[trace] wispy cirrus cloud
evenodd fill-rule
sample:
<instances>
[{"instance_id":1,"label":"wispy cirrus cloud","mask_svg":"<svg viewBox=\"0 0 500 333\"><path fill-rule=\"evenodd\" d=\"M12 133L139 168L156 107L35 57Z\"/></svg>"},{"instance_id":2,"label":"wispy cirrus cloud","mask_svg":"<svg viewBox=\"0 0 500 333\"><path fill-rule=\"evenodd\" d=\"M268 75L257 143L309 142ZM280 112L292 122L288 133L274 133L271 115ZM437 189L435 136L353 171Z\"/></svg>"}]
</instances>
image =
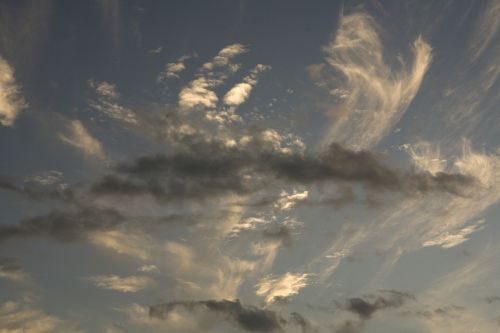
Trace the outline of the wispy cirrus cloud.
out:
<instances>
[{"instance_id":1,"label":"wispy cirrus cloud","mask_svg":"<svg viewBox=\"0 0 500 333\"><path fill-rule=\"evenodd\" d=\"M257 289L255 293L259 296L265 297L266 303L271 303L277 300L286 299L298 294L301 289L307 286L308 276L306 273L298 274L288 272L276 278L270 277L263 278L256 285Z\"/></svg>"},{"instance_id":2,"label":"wispy cirrus cloud","mask_svg":"<svg viewBox=\"0 0 500 333\"><path fill-rule=\"evenodd\" d=\"M334 120L324 136L323 143L339 142L344 144L348 147L356 150L369 148L378 143L401 118L417 93L421 83L431 61L431 46L420 37L416 38L412 45L413 60L409 66L401 59L401 69L397 70L387 63L385 59L385 49L380 36L380 29L373 17L363 12L340 16L340 22L334 38L324 49L327 64L343 77L336 82L327 84L333 88L329 91L338 101L337 105L332 107Z\"/></svg>"},{"instance_id":3,"label":"wispy cirrus cloud","mask_svg":"<svg viewBox=\"0 0 500 333\"><path fill-rule=\"evenodd\" d=\"M80 120L72 120L67 123L67 128L66 133L60 133L59 136L60 140L67 144L76 148L83 152L86 156L99 159L100 160L105 160L106 156L102 145L100 141L93 137Z\"/></svg>"}]
</instances>

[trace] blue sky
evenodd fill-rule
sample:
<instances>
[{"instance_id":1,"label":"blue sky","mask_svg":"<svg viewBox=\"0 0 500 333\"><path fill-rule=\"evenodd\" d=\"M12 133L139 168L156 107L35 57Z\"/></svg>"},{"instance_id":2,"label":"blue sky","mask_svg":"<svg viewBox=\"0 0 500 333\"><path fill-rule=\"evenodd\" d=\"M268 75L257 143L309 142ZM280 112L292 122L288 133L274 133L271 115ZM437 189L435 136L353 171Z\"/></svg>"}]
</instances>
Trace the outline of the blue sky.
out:
<instances>
[{"instance_id":1,"label":"blue sky","mask_svg":"<svg viewBox=\"0 0 500 333\"><path fill-rule=\"evenodd\" d=\"M498 332L500 325L499 245L500 155L499 141L500 5L499 1L145 1L94 0L68 2L52 0L0 1L0 206L0 332L195 332L375 332Z\"/></svg>"}]
</instances>

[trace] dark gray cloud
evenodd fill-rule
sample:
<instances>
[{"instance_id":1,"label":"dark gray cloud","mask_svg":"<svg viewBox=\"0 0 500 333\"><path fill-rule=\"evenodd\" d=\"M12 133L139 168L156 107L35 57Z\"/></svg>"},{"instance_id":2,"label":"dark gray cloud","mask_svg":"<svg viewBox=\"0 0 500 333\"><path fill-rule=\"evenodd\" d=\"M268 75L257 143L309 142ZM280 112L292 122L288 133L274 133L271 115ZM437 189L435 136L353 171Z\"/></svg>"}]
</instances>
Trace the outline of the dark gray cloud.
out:
<instances>
[{"instance_id":1,"label":"dark gray cloud","mask_svg":"<svg viewBox=\"0 0 500 333\"><path fill-rule=\"evenodd\" d=\"M13 225L4 225L0 226L0 242L13 238L47 235L61 241L70 241L82 238L90 232L95 231L111 229L122 223L125 219L121 214L112 209L98 209L93 207L91 208L80 208L74 211L63 211L55 210L43 215L27 219Z\"/></svg>"},{"instance_id":2,"label":"dark gray cloud","mask_svg":"<svg viewBox=\"0 0 500 333\"><path fill-rule=\"evenodd\" d=\"M308 152L286 152L269 148L269 144L261 142L257 135L245 146L228 146L220 141L194 141L177 152L169 155L158 155L142 157L132 162L118 165L115 169L116 173L105 177L92 186L93 193L103 195L126 195L130 196L148 194L162 200L205 198L227 193L247 193L277 185L277 181L305 185L333 182L342 183L357 183L371 191L378 190L394 191L409 195L431 192L444 192L456 195L465 195L467 189L475 183L473 178L459 174L418 172L411 170L402 171L390 168L383 164L378 156L368 151L351 151L335 143L319 154ZM323 201L338 205L353 199L352 193L345 192L338 203L338 198Z\"/></svg>"},{"instance_id":3,"label":"dark gray cloud","mask_svg":"<svg viewBox=\"0 0 500 333\"><path fill-rule=\"evenodd\" d=\"M486 302L491 303L489 304L496 302L500 302L500 296L490 296L485 298Z\"/></svg>"},{"instance_id":4,"label":"dark gray cloud","mask_svg":"<svg viewBox=\"0 0 500 333\"><path fill-rule=\"evenodd\" d=\"M244 330L255 332L267 332L282 331L282 325L287 321L275 312L270 310L258 308L254 306L244 305L239 301L219 300L204 300L202 301L183 301L166 303L150 306L149 311L150 317L168 320L169 313L179 306L189 311L201 309L223 315L228 320L236 324Z\"/></svg>"},{"instance_id":5,"label":"dark gray cloud","mask_svg":"<svg viewBox=\"0 0 500 333\"><path fill-rule=\"evenodd\" d=\"M291 244L292 240L292 234L290 228L286 226L282 225L279 226L270 228L269 228L262 231L262 236L266 239L271 241L278 242L282 244L287 246Z\"/></svg>"},{"instance_id":6,"label":"dark gray cloud","mask_svg":"<svg viewBox=\"0 0 500 333\"><path fill-rule=\"evenodd\" d=\"M416 299L413 295L397 291L390 290L386 291L383 291L382 295L369 295L362 298L351 298L346 301L345 309L358 315L363 320L370 319L375 312L389 308L398 308L405 304L406 301Z\"/></svg>"},{"instance_id":7,"label":"dark gray cloud","mask_svg":"<svg viewBox=\"0 0 500 333\"><path fill-rule=\"evenodd\" d=\"M296 312L292 312L290 315L290 321L300 327L303 333L314 333L318 332L318 329L314 327L313 326L305 317L300 314Z\"/></svg>"},{"instance_id":8,"label":"dark gray cloud","mask_svg":"<svg viewBox=\"0 0 500 333\"><path fill-rule=\"evenodd\" d=\"M22 269L16 259L9 257L0 257L0 272L13 273L21 273Z\"/></svg>"},{"instance_id":9,"label":"dark gray cloud","mask_svg":"<svg viewBox=\"0 0 500 333\"><path fill-rule=\"evenodd\" d=\"M190 214L173 214L156 217L129 217L112 208L99 208L92 206L79 206L71 210L53 210L46 214L23 220L16 224L4 225L0 225L0 243L10 239L43 236L47 236L59 241L68 242L83 239L90 233L115 229L122 225L145 228L153 226L171 225L177 223L181 223L185 225L193 224L200 217Z\"/></svg>"}]
</instances>

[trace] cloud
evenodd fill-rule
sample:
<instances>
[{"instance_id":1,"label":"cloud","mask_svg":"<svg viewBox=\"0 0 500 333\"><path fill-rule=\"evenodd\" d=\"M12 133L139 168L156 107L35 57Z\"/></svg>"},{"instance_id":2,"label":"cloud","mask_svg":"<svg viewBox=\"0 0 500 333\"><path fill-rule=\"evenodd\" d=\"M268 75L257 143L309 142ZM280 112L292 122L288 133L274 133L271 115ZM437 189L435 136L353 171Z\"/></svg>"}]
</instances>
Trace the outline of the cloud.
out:
<instances>
[{"instance_id":1,"label":"cloud","mask_svg":"<svg viewBox=\"0 0 500 333\"><path fill-rule=\"evenodd\" d=\"M271 303L278 299L285 299L298 294L299 290L307 286L308 274L295 274L288 272L277 278L267 277L260 280L256 286L257 288L256 295L264 297L267 303Z\"/></svg>"},{"instance_id":2,"label":"cloud","mask_svg":"<svg viewBox=\"0 0 500 333\"><path fill-rule=\"evenodd\" d=\"M154 280L149 277L145 276L134 276L120 277L116 275L99 275L86 278L91 282L97 286L101 288L106 289L117 291L125 293L134 293L150 287L154 286L155 284Z\"/></svg>"},{"instance_id":3,"label":"cloud","mask_svg":"<svg viewBox=\"0 0 500 333\"><path fill-rule=\"evenodd\" d=\"M227 105L236 107L245 102L248 98L253 88L257 83L258 76L263 72L268 70L272 67L260 64L254 68L248 76L244 78L243 82L237 84L227 92L223 99L225 104Z\"/></svg>"},{"instance_id":4,"label":"cloud","mask_svg":"<svg viewBox=\"0 0 500 333\"><path fill-rule=\"evenodd\" d=\"M125 255L144 261L148 260L151 256L152 239L138 230L128 230L124 231L120 230L109 230L107 231L98 231L88 236L89 241L90 241L96 245L113 251L119 254Z\"/></svg>"},{"instance_id":5,"label":"cloud","mask_svg":"<svg viewBox=\"0 0 500 333\"><path fill-rule=\"evenodd\" d=\"M218 98L214 91L211 90L216 84L203 77L200 77L190 82L187 86L183 88L179 94L179 103L180 107L186 109L193 108L197 106L202 106L206 108L215 108L218 102Z\"/></svg>"},{"instance_id":6,"label":"cloud","mask_svg":"<svg viewBox=\"0 0 500 333\"><path fill-rule=\"evenodd\" d=\"M174 78L179 78L179 73L180 73L186 69L185 62L187 60L193 57L196 57L196 54L192 55L186 55L181 57L176 61L178 62L168 63L166 64L164 70L158 75L157 80L159 82Z\"/></svg>"},{"instance_id":7,"label":"cloud","mask_svg":"<svg viewBox=\"0 0 500 333\"><path fill-rule=\"evenodd\" d=\"M294 193L290 194L284 191L283 190L280 196L280 198L276 201L277 202L273 205L280 210L286 211L291 209L292 208L299 202L303 200L306 200L308 196L308 191L298 192L294 191Z\"/></svg>"},{"instance_id":8,"label":"cloud","mask_svg":"<svg viewBox=\"0 0 500 333\"><path fill-rule=\"evenodd\" d=\"M158 267L156 265L150 264L148 265L144 265L138 268L138 271L143 272L158 272Z\"/></svg>"},{"instance_id":9,"label":"cloud","mask_svg":"<svg viewBox=\"0 0 500 333\"><path fill-rule=\"evenodd\" d=\"M395 70L384 61L384 49L379 34L380 29L373 18L366 13L360 12L351 15L341 16L339 26L334 38L331 43L324 47L327 62L333 70L342 75L342 79L331 92L338 101L338 108L345 110L332 124L323 138L323 142L326 146L332 142L339 142L355 150L366 149L378 143L401 118L417 93L431 60L431 48L420 36L412 44L413 62L409 68L401 58L400 70Z\"/></svg>"},{"instance_id":10,"label":"cloud","mask_svg":"<svg viewBox=\"0 0 500 333\"><path fill-rule=\"evenodd\" d=\"M204 64L200 70L199 77L192 81L179 92L179 106L183 109L190 109L200 107L211 109L217 107L218 98L213 89L221 84L231 74L235 72L239 69L239 65L231 64L231 59L238 55L248 50L241 44L233 44L226 47L219 51L218 55L214 57L212 61Z\"/></svg>"},{"instance_id":11,"label":"cloud","mask_svg":"<svg viewBox=\"0 0 500 333\"><path fill-rule=\"evenodd\" d=\"M485 220L478 220L475 224L465 227L461 229L456 233L446 232L440 235L434 239L427 240L421 245L424 247L435 246L439 246L446 249L454 247L460 245L468 240L467 236L473 233L481 230L484 228L483 224Z\"/></svg>"},{"instance_id":12,"label":"cloud","mask_svg":"<svg viewBox=\"0 0 500 333\"><path fill-rule=\"evenodd\" d=\"M374 296L376 295L369 295L364 298L349 298L345 307L346 310L356 314L362 319L365 320L370 319L375 312L385 309L392 308L398 308L405 304L406 301L416 299L413 295L401 292L388 290L390 291L384 291L382 295Z\"/></svg>"},{"instance_id":13,"label":"cloud","mask_svg":"<svg viewBox=\"0 0 500 333\"><path fill-rule=\"evenodd\" d=\"M259 217L249 217L237 224L233 226L233 227L230 233L230 236L237 236L240 232L248 230L253 230L257 228L257 226L262 225L269 223L265 218Z\"/></svg>"},{"instance_id":14,"label":"cloud","mask_svg":"<svg viewBox=\"0 0 500 333\"><path fill-rule=\"evenodd\" d=\"M8 301L0 304L0 332L5 333L68 333L72 332L77 333L83 333L80 329L75 328L73 324L68 321L65 321L53 315L45 313L42 309L39 309L33 298L25 297L17 301Z\"/></svg>"},{"instance_id":15,"label":"cloud","mask_svg":"<svg viewBox=\"0 0 500 333\"><path fill-rule=\"evenodd\" d=\"M46 235L62 241L70 241L87 237L92 232L100 230L109 230L124 222L125 218L115 210L109 209L87 208L80 208L74 211L63 211L55 210L47 214L23 220L17 224L0 226L0 242L15 238L21 238Z\"/></svg>"},{"instance_id":16,"label":"cloud","mask_svg":"<svg viewBox=\"0 0 500 333\"><path fill-rule=\"evenodd\" d=\"M187 301L173 302L155 305L149 308L149 313L152 318L156 318L168 320L170 315L176 308L180 307L189 311L202 310L208 311L222 316L227 320L234 323L244 330L254 332L267 332L282 331L281 323L283 320L278 314L273 311L265 309L261 309L254 306L244 305L238 300L234 301L226 300L207 300L205 301Z\"/></svg>"},{"instance_id":17,"label":"cloud","mask_svg":"<svg viewBox=\"0 0 500 333\"><path fill-rule=\"evenodd\" d=\"M95 91L97 98L89 101L91 107L113 119L121 121L126 123L135 125L138 124L138 118L135 112L119 104L120 93L118 91L116 85L103 81L96 81L92 79L88 81L89 86Z\"/></svg>"},{"instance_id":18,"label":"cloud","mask_svg":"<svg viewBox=\"0 0 500 333\"><path fill-rule=\"evenodd\" d=\"M471 38L471 41L468 52L470 53L472 61L478 60L485 52L495 40L496 37L498 41L498 33L500 30L500 4L494 0L490 0L486 5L483 12L478 17L476 23L476 28Z\"/></svg>"},{"instance_id":19,"label":"cloud","mask_svg":"<svg viewBox=\"0 0 500 333\"><path fill-rule=\"evenodd\" d=\"M20 94L20 89L15 80L14 73L14 69L4 58L0 56L0 124L4 126L12 126L20 113L24 109L28 106L24 99Z\"/></svg>"},{"instance_id":20,"label":"cloud","mask_svg":"<svg viewBox=\"0 0 500 333\"><path fill-rule=\"evenodd\" d=\"M26 280L30 276L23 271L21 267L18 263L14 258L0 257L0 278L2 278L16 282L21 282Z\"/></svg>"},{"instance_id":21,"label":"cloud","mask_svg":"<svg viewBox=\"0 0 500 333\"><path fill-rule=\"evenodd\" d=\"M92 136L84 126L81 121L77 120L71 120L67 125L67 133L59 134L59 138L65 143L74 147L82 151L86 156L91 157L97 158L102 160L106 159L105 153L101 143L97 139Z\"/></svg>"},{"instance_id":22,"label":"cloud","mask_svg":"<svg viewBox=\"0 0 500 333\"><path fill-rule=\"evenodd\" d=\"M267 135L256 134L244 138L244 143L228 147L224 142L218 141L192 143L186 150L170 155L145 156L130 163L121 164L116 167L116 174L107 176L93 185L93 193L103 195L126 195L133 196L149 194L163 201L184 199L207 198L230 193L241 194L250 193L266 187L271 183L283 181L303 185L309 185L321 182L346 182L355 183L365 186L367 190L393 191L412 196L430 192L447 193L454 195L465 195L470 187L474 185L474 178L460 174L439 172L434 175L428 172L403 171L390 168L381 163L377 156L367 151L351 151L337 144L332 144L320 154L314 155L282 148L278 141L268 140ZM286 200L298 201L306 194L302 193L283 200L283 205L290 207Z\"/></svg>"}]
</instances>

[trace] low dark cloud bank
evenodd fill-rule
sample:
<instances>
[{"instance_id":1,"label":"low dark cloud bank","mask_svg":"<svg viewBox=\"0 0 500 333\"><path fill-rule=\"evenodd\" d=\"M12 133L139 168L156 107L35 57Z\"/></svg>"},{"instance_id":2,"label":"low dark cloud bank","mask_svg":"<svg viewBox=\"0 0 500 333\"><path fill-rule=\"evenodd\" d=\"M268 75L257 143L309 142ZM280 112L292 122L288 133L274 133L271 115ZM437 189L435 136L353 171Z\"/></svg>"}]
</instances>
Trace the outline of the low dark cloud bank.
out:
<instances>
[{"instance_id":1,"label":"low dark cloud bank","mask_svg":"<svg viewBox=\"0 0 500 333\"><path fill-rule=\"evenodd\" d=\"M152 306L149 309L149 315L153 318L168 320L169 313L176 308L182 308L188 311L205 310L222 315L229 321L233 322L241 328L248 331L255 332L267 332L282 331L282 325L287 322L280 315L273 311L265 309L261 309L254 306L244 305L238 301L222 300L204 300L202 301L184 301L165 303Z\"/></svg>"},{"instance_id":2,"label":"low dark cloud bank","mask_svg":"<svg viewBox=\"0 0 500 333\"><path fill-rule=\"evenodd\" d=\"M338 144L331 144L328 149L319 154L313 154L309 152L286 152L270 148L257 140L243 147L235 146L229 147L218 141L208 142L203 145L198 144L182 151L169 155L158 155L141 157L131 163L121 164L114 168L116 172L101 179L93 185L92 192L99 195L116 195L129 196L149 194L160 200L171 200L205 198L228 193L244 194L267 188L279 181L300 185L334 182L341 183L357 183L372 191L394 191L409 195L431 192L445 192L454 195L465 195L467 188L474 185L474 178L459 174L415 172L411 170L401 171L386 167L375 154L367 151L352 151L344 148Z\"/></svg>"}]
</instances>

